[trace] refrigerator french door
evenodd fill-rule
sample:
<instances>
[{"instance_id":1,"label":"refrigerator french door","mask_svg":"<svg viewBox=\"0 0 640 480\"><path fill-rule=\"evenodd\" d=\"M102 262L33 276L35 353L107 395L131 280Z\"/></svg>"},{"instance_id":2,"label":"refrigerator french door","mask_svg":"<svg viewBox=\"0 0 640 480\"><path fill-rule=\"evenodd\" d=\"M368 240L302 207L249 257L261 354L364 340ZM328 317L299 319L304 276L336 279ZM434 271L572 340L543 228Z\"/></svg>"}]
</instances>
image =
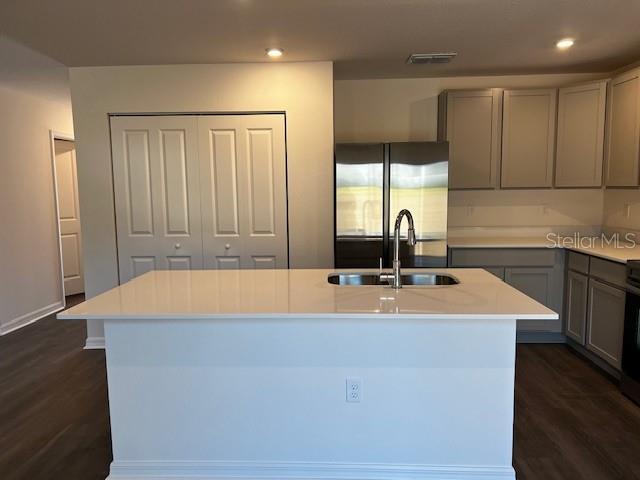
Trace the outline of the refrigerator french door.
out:
<instances>
[{"instance_id":1,"label":"refrigerator french door","mask_svg":"<svg viewBox=\"0 0 640 480\"><path fill-rule=\"evenodd\" d=\"M390 267L393 248L393 226L397 213L404 208L409 209L414 217L418 244L414 247L409 247L406 242L406 222L401 232L400 257L402 265L408 267L439 267L446 266L447 199L448 195L448 142L398 142L400 143L337 144L335 152L335 197L336 213L335 268L376 268L382 262L384 267Z\"/></svg>"}]
</instances>

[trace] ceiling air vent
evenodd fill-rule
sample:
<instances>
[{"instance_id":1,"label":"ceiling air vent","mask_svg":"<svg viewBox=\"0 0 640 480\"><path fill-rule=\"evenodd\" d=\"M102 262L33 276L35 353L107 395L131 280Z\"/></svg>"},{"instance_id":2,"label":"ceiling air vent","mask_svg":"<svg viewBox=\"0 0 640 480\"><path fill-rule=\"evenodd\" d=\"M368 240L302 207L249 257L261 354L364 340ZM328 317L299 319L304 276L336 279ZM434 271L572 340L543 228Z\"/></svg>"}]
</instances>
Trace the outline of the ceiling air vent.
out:
<instances>
[{"instance_id":1,"label":"ceiling air vent","mask_svg":"<svg viewBox=\"0 0 640 480\"><path fill-rule=\"evenodd\" d=\"M442 64L449 63L458 53L429 53L427 54L413 54L408 57L406 63L409 64Z\"/></svg>"}]
</instances>

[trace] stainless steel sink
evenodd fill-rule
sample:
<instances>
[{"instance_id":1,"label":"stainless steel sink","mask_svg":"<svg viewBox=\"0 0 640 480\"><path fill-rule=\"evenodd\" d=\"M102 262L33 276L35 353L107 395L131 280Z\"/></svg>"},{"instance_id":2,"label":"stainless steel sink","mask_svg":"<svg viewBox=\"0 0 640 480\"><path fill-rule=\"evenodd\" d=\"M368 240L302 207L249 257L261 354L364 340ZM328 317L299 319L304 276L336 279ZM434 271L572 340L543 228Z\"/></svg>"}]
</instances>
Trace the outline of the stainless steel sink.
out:
<instances>
[{"instance_id":1,"label":"stainless steel sink","mask_svg":"<svg viewBox=\"0 0 640 480\"><path fill-rule=\"evenodd\" d=\"M336 273L328 276L328 282L335 285L352 286L374 285L389 286L388 282L380 279L379 274L369 273ZM448 285L454 285L460 283L455 277L446 274L418 273L406 274L401 275L402 281L402 285L406 286L415 285L425 286Z\"/></svg>"}]
</instances>

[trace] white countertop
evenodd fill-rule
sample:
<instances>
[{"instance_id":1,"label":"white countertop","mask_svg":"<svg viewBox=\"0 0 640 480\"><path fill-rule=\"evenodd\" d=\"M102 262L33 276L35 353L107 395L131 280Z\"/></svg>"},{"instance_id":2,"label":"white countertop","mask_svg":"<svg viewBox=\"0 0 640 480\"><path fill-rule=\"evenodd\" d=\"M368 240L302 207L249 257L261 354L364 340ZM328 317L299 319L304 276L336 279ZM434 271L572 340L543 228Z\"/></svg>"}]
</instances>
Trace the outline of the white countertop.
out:
<instances>
[{"instance_id":1,"label":"white countertop","mask_svg":"<svg viewBox=\"0 0 640 480\"><path fill-rule=\"evenodd\" d=\"M562 248L620 263L625 263L629 260L634 259L640 259L640 245L634 246L625 244L615 245L610 245L604 244L598 237L584 237L580 238L578 244L571 245L572 242L568 242L563 245L556 245L545 237L460 237L449 239L448 245L452 248Z\"/></svg>"},{"instance_id":2,"label":"white countertop","mask_svg":"<svg viewBox=\"0 0 640 480\"><path fill-rule=\"evenodd\" d=\"M486 237L453 237L448 239L448 246L454 248L540 248L549 247L550 243L545 237L507 237L490 236Z\"/></svg>"},{"instance_id":3,"label":"white countertop","mask_svg":"<svg viewBox=\"0 0 640 480\"><path fill-rule=\"evenodd\" d=\"M403 273L418 271L447 273L459 279L460 284L448 286L406 286L399 290L377 286L338 286L327 283L327 276L336 270L313 269L287 270L226 270L152 271L58 314L59 319L182 319L282 317L305 318L334 316L338 317L409 316L420 318L485 319L557 319L559 315L481 269L405 269ZM361 272L368 270L350 270Z\"/></svg>"}]
</instances>

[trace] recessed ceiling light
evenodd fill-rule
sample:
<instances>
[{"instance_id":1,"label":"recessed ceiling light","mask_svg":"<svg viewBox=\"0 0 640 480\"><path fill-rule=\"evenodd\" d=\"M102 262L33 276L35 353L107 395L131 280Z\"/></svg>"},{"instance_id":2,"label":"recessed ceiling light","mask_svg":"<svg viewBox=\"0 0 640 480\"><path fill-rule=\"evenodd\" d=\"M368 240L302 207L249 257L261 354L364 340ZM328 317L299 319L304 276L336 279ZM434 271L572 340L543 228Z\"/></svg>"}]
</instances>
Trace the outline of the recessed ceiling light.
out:
<instances>
[{"instance_id":1,"label":"recessed ceiling light","mask_svg":"<svg viewBox=\"0 0 640 480\"><path fill-rule=\"evenodd\" d=\"M266 51L267 55L272 58L277 58L282 56L283 54L283 50L279 48L267 48Z\"/></svg>"},{"instance_id":2,"label":"recessed ceiling light","mask_svg":"<svg viewBox=\"0 0 640 480\"><path fill-rule=\"evenodd\" d=\"M574 40L570 38L560 39L556 44L557 48L562 49L562 50L567 49L574 45Z\"/></svg>"}]
</instances>

